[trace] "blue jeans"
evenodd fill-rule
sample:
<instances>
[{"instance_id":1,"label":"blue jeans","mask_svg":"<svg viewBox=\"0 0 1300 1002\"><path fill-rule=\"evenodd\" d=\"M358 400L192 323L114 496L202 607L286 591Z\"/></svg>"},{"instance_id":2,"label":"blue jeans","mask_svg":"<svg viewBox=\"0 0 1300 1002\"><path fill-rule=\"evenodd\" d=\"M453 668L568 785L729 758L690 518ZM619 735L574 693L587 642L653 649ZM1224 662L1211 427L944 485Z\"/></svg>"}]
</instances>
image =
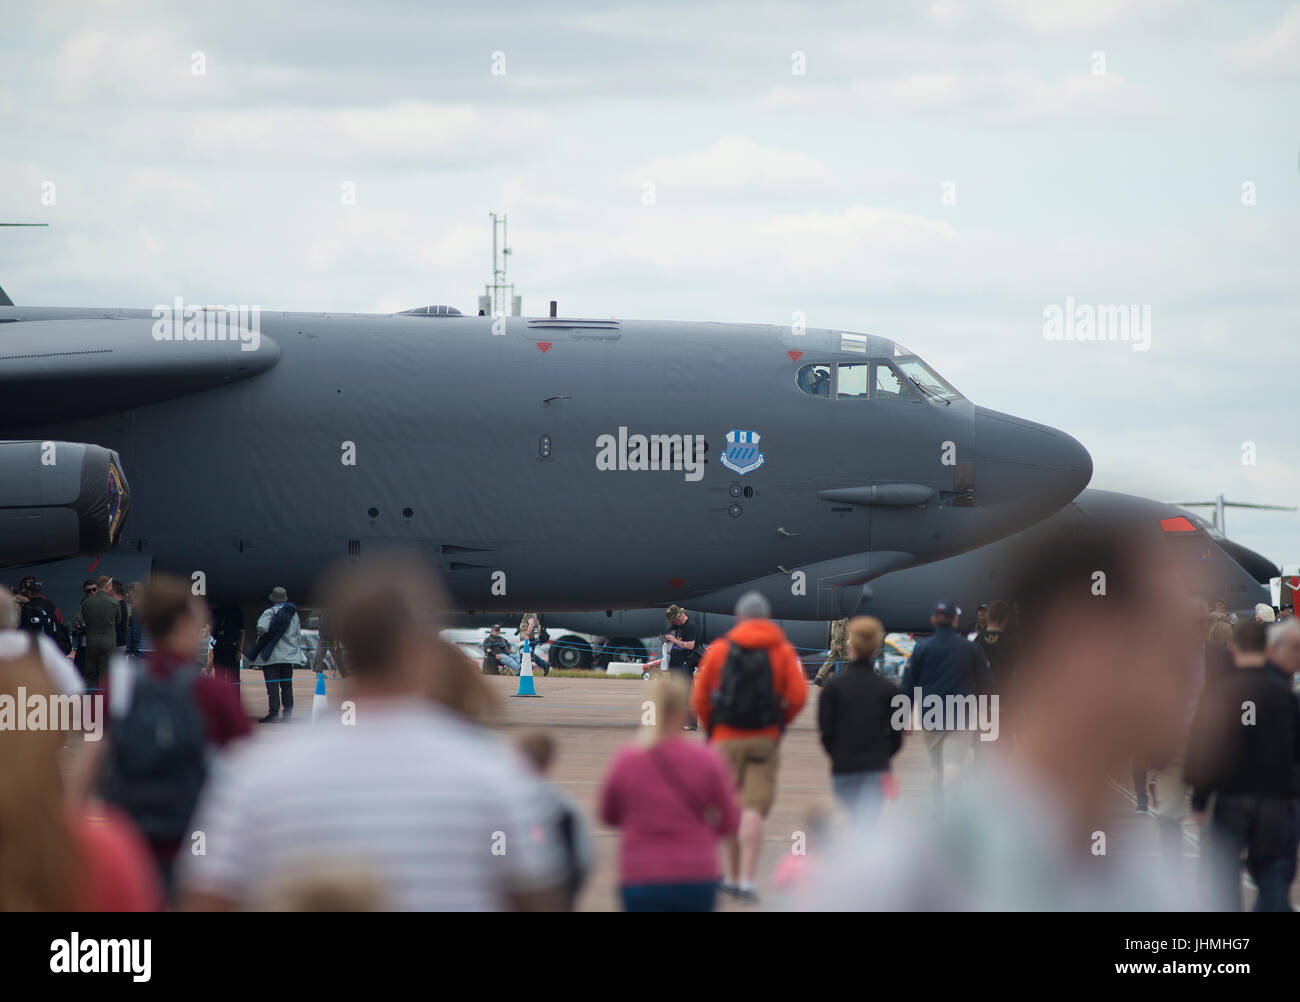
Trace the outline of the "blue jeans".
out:
<instances>
[{"instance_id":1,"label":"blue jeans","mask_svg":"<svg viewBox=\"0 0 1300 1002\"><path fill-rule=\"evenodd\" d=\"M502 653L500 657L503 663L506 665L518 676L521 666L521 657L517 654L506 654ZM549 671L549 664L541 658L536 653L532 653L532 665L535 670Z\"/></svg>"},{"instance_id":2,"label":"blue jeans","mask_svg":"<svg viewBox=\"0 0 1300 1002\"><path fill-rule=\"evenodd\" d=\"M499 663L510 669L517 676L520 669L520 658L516 655L503 653L497 656Z\"/></svg>"},{"instance_id":3,"label":"blue jeans","mask_svg":"<svg viewBox=\"0 0 1300 1002\"><path fill-rule=\"evenodd\" d=\"M855 773L836 774L832 776L832 787L834 795L856 824L871 824L877 821L883 808L884 798L883 783L886 771L881 770Z\"/></svg>"},{"instance_id":4,"label":"blue jeans","mask_svg":"<svg viewBox=\"0 0 1300 1002\"><path fill-rule=\"evenodd\" d=\"M712 881L699 883L624 885L621 890L625 912L709 912L713 910L716 896L716 884Z\"/></svg>"}]
</instances>

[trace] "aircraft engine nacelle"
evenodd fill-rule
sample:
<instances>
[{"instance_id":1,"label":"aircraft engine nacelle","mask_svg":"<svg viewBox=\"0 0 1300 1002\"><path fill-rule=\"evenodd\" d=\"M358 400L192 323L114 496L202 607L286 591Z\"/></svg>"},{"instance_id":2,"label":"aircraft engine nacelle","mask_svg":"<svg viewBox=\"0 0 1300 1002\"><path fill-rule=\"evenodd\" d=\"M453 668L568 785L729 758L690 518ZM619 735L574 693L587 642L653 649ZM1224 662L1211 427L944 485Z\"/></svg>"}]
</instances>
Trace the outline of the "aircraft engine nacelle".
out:
<instances>
[{"instance_id":1,"label":"aircraft engine nacelle","mask_svg":"<svg viewBox=\"0 0 1300 1002\"><path fill-rule=\"evenodd\" d=\"M0 566L8 567L105 552L117 544L129 506L129 488L116 452L96 445L53 441L0 441Z\"/></svg>"}]
</instances>

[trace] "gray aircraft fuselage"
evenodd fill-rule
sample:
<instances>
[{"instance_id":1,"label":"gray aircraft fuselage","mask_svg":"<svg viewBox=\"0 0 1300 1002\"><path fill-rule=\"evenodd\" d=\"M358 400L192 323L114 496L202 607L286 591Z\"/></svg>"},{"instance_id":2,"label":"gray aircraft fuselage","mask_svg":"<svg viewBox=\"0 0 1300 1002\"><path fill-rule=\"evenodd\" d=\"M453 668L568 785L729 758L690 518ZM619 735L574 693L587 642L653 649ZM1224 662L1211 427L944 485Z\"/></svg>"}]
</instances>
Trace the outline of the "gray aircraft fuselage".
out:
<instances>
[{"instance_id":1,"label":"gray aircraft fuselage","mask_svg":"<svg viewBox=\"0 0 1300 1002\"><path fill-rule=\"evenodd\" d=\"M980 408L963 398L941 401L895 370L907 398L826 398L801 391L795 380L808 363L893 365L916 358L884 338L760 325L411 315L261 313L256 351L237 341L159 339L152 311L0 307L2 437L94 443L116 451L130 484L131 505L118 549L103 555L102 572L126 556L187 577L201 571L212 604L256 604L277 584L304 601L316 576L334 560L396 544L421 548L437 563L459 607L472 610L621 608L710 593L734 583L849 553L869 553L868 574L958 553L1010 534L1050 514L1077 494L1091 476L1091 460L1078 442L1059 431ZM684 436L653 470L634 436ZM741 473L721 462L732 431L756 433L760 441L731 447ZM697 470L686 445L697 436L707 449ZM847 388L862 372L843 369Z\"/></svg>"}]
</instances>

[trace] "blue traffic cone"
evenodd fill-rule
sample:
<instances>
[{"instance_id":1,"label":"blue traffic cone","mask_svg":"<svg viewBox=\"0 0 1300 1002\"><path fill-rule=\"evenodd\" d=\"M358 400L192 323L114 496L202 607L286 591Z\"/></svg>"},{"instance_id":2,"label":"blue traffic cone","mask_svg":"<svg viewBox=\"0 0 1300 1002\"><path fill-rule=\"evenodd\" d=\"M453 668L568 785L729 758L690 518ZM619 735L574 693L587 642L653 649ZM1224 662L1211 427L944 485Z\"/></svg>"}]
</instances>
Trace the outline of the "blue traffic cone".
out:
<instances>
[{"instance_id":1,"label":"blue traffic cone","mask_svg":"<svg viewBox=\"0 0 1300 1002\"><path fill-rule=\"evenodd\" d=\"M317 672L316 686L312 706L311 720L314 724L328 709L324 673Z\"/></svg>"},{"instance_id":2,"label":"blue traffic cone","mask_svg":"<svg viewBox=\"0 0 1300 1002\"><path fill-rule=\"evenodd\" d=\"M540 694L536 692L534 685L533 665L530 641L526 639L521 650L518 691L513 696L520 697L542 698Z\"/></svg>"}]
</instances>

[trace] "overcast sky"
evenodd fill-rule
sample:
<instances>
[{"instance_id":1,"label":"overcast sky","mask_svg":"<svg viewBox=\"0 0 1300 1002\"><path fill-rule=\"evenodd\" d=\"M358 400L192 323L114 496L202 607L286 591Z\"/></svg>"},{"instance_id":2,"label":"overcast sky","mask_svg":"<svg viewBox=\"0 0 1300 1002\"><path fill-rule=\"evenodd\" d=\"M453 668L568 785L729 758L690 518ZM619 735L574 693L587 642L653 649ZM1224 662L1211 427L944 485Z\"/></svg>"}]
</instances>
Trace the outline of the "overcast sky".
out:
<instances>
[{"instance_id":1,"label":"overcast sky","mask_svg":"<svg viewBox=\"0 0 1300 1002\"><path fill-rule=\"evenodd\" d=\"M288 6L268 0L180 11L172 3L32 4L5 13L0 42L0 221L51 221L49 230L0 229L0 283L18 304L151 306L174 298L320 311L384 311L445 302L470 313L491 272L489 211L509 213L512 276L530 314L557 297L564 315L789 323L798 310L810 325L880 333L917 351L975 402L1063 428L1084 442L1095 462L1093 485L1171 501L1213 497L1294 505L1300 488L1300 2L994 0L905 4L823 3L548 4L318 3ZM1075 305L1150 307L1150 347L1045 339L1045 309ZM1281 563L1300 563L1300 515L1229 511L1228 534ZM1255 443L1255 466L1242 463L1245 442Z\"/></svg>"}]
</instances>

